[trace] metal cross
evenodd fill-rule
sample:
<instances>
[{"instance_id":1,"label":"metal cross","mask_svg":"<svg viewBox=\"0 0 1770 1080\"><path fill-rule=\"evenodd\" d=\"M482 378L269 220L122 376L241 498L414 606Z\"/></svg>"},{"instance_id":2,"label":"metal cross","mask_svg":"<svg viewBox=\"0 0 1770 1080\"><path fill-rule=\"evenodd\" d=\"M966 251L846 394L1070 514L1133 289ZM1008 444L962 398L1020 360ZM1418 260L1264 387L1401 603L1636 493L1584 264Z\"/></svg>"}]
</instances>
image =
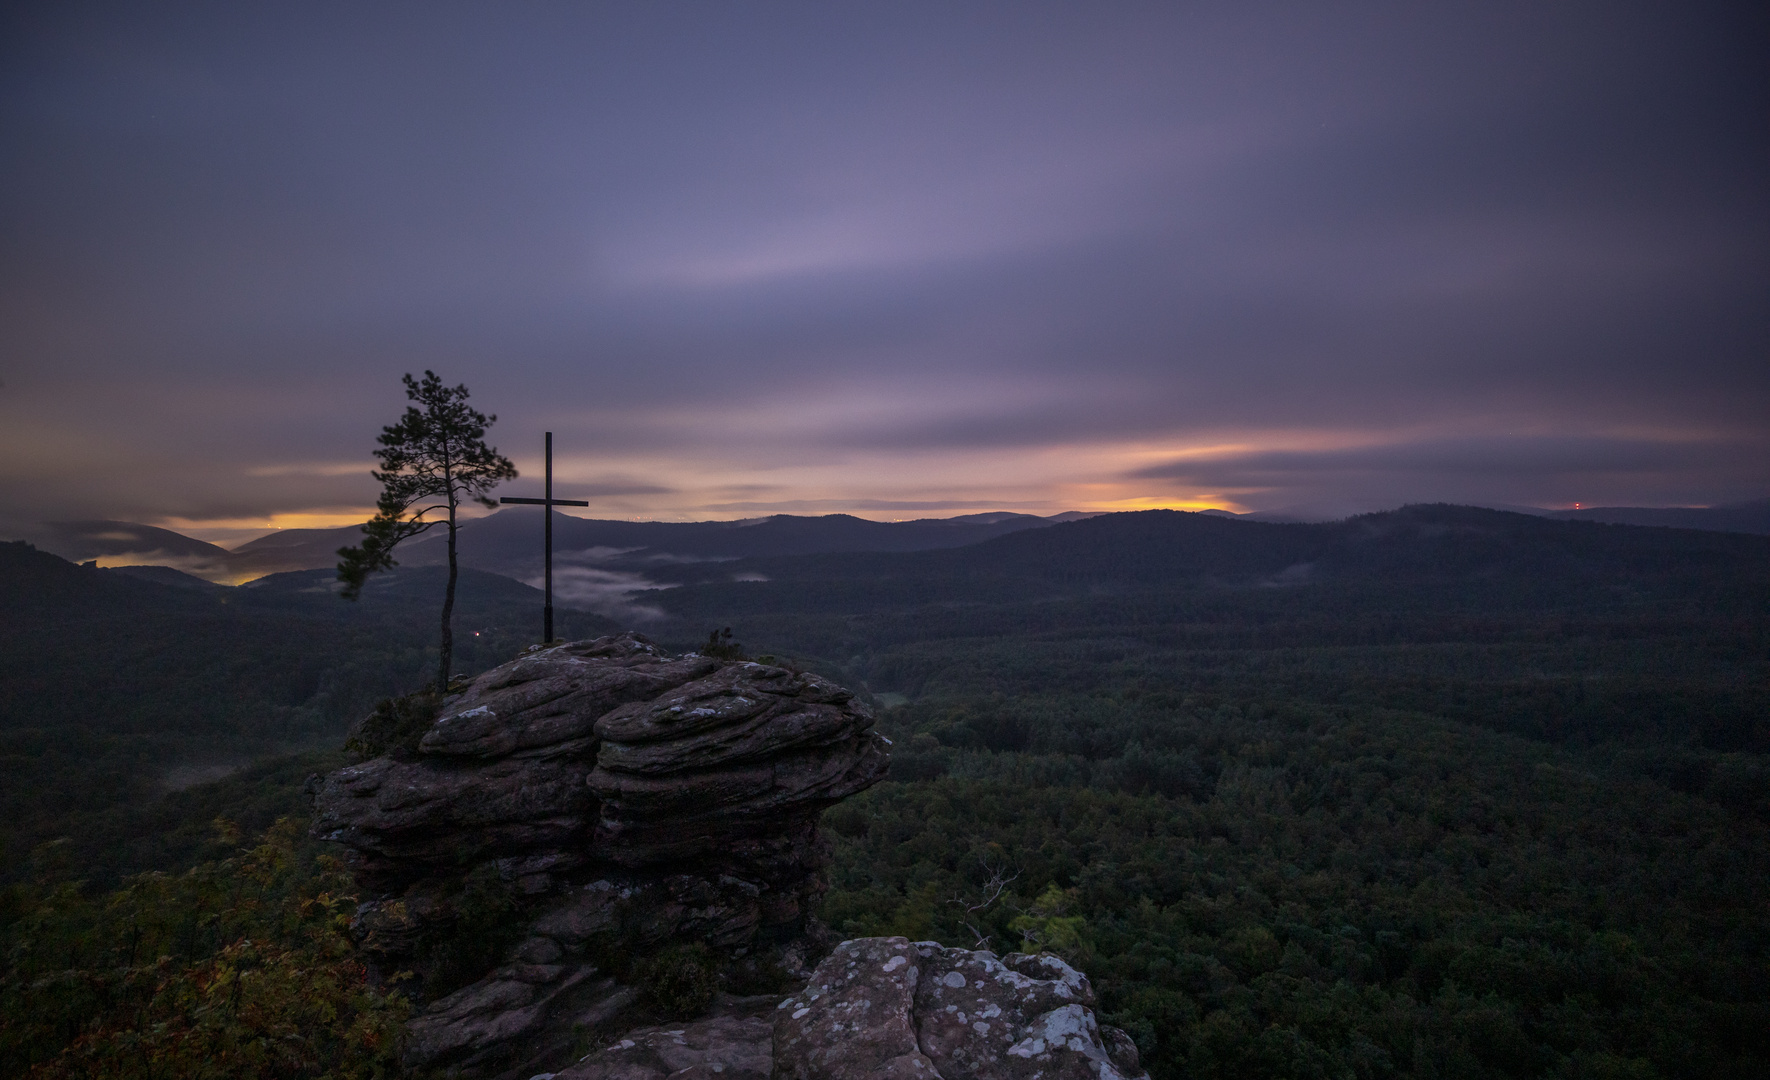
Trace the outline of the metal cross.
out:
<instances>
[{"instance_id":1,"label":"metal cross","mask_svg":"<svg viewBox=\"0 0 1770 1080\"><path fill-rule=\"evenodd\" d=\"M545 435L545 478L544 499L509 497L501 497L499 501L503 504L543 505L544 527L545 592L544 620L544 642L551 643L554 639L552 572L552 507L560 505L587 507L590 503L583 501L553 499L552 494L552 433L548 431Z\"/></svg>"}]
</instances>

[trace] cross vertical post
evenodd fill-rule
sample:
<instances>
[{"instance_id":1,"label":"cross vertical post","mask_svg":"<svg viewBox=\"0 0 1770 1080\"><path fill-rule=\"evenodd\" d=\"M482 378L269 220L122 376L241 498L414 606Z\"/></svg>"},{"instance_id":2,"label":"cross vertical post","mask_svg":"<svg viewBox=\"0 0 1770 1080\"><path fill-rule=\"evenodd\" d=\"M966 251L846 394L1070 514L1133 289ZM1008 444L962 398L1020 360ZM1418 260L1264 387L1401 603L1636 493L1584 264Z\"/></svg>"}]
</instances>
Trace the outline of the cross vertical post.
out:
<instances>
[{"instance_id":1,"label":"cross vertical post","mask_svg":"<svg viewBox=\"0 0 1770 1080\"><path fill-rule=\"evenodd\" d=\"M539 505L543 507L544 563L544 580L543 641L550 644L554 639L554 622L552 576L552 509L554 505L589 506L587 501L554 499L552 495L552 433L546 431L544 445L544 497L540 499L512 497L500 497L501 504L518 504Z\"/></svg>"},{"instance_id":2,"label":"cross vertical post","mask_svg":"<svg viewBox=\"0 0 1770 1080\"><path fill-rule=\"evenodd\" d=\"M545 559L544 642L551 643L554 639L552 564L552 432L545 432L544 529L544 539Z\"/></svg>"}]
</instances>

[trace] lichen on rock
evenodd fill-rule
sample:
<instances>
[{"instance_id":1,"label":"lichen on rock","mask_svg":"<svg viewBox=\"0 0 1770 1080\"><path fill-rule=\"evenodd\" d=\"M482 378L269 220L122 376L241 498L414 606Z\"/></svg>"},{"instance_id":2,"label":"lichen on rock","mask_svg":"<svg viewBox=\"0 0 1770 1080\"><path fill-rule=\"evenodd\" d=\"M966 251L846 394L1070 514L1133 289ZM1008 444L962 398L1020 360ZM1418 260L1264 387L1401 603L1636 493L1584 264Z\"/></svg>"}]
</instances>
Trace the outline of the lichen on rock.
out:
<instances>
[{"instance_id":1,"label":"lichen on rock","mask_svg":"<svg viewBox=\"0 0 1770 1080\"><path fill-rule=\"evenodd\" d=\"M781 1003L774 1033L775 1076L792 1080L838 1080L866 1076L937 1077L947 1080L1131 1080L1142 1075L1133 1044L1122 1032L1099 1026L1093 1012L1094 994L1086 977L1057 957L967 950L897 937L843 941L819 966L804 990Z\"/></svg>"}]
</instances>

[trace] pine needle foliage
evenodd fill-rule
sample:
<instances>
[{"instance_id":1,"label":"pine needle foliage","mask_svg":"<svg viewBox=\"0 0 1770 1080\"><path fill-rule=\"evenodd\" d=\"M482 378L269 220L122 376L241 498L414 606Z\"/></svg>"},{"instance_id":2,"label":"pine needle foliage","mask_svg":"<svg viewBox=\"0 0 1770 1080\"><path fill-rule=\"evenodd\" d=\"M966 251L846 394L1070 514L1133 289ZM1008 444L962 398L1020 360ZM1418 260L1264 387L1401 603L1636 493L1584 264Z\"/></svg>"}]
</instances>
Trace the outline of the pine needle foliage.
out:
<instances>
[{"instance_id":1,"label":"pine needle foliage","mask_svg":"<svg viewBox=\"0 0 1770 1080\"><path fill-rule=\"evenodd\" d=\"M339 549L338 577L345 600L358 598L369 574L396 566L392 554L397 545L438 525L446 525L449 575L441 619L441 648L438 692L447 694L452 660L452 615L458 574L457 555L458 508L471 500L489 508L498 505L486 495L492 488L519 475L513 463L483 441L486 431L498 418L476 411L467 402L470 395L465 384L447 387L436 373L427 369L421 382L408 373L402 377L410 402L400 422L383 428L375 454L383 467L371 473L383 485L376 516L363 527L364 543Z\"/></svg>"}]
</instances>

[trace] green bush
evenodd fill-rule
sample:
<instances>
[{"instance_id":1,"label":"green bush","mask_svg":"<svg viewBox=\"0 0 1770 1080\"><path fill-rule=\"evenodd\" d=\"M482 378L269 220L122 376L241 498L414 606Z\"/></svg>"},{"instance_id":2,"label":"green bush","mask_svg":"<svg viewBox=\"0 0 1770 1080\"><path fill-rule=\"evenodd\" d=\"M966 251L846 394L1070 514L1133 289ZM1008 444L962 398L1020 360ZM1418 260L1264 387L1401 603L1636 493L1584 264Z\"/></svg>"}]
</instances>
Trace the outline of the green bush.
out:
<instances>
[{"instance_id":1,"label":"green bush","mask_svg":"<svg viewBox=\"0 0 1770 1080\"><path fill-rule=\"evenodd\" d=\"M441 708L441 697L433 690L426 690L402 696L380 700L370 714L357 724L345 744L345 749L364 758L374 758L393 751L416 752L419 742L436 718Z\"/></svg>"},{"instance_id":2,"label":"green bush","mask_svg":"<svg viewBox=\"0 0 1770 1080\"><path fill-rule=\"evenodd\" d=\"M717 965L707 945L696 942L669 947L637 964L634 973L643 1004L671 1018L688 1018L702 1013L711 1001L717 982Z\"/></svg>"},{"instance_id":3,"label":"green bush","mask_svg":"<svg viewBox=\"0 0 1770 1080\"><path fill-rule=\"evenodd\" d=\"M488 864L474 869L467 877L460 892L449 900L456 916L448 929L425 943L418 965L423 978L425 996L432 1000L474 982L499 963L507 950L525 935L525 924L512 888L501 879L495 867Z\"/></svg>"}]
</instances>

